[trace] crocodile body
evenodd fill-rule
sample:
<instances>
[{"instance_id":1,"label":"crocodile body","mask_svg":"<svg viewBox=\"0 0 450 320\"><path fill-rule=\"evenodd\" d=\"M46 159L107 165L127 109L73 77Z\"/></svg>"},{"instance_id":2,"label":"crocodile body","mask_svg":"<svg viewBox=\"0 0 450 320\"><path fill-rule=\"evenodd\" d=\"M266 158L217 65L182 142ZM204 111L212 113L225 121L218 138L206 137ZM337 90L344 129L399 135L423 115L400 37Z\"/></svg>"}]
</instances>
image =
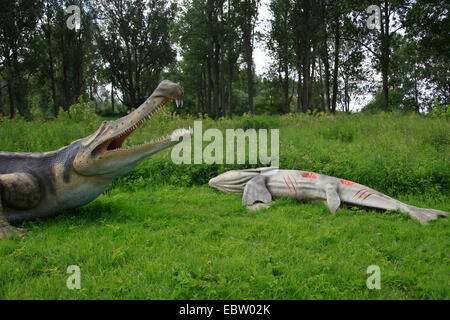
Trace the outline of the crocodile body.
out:
<instances>
[{"instance_id":1,"label":"crocodile body","mask_svg":"<svg viewBox=\"0 0 450 320\"><path fill-rule=\"evenodd\" d=\"M60 150L46 153L0 153L0 182L2 190L2 203L5 216L9 222L17 222L51 215L62 210L75 208L89 203L101 194L113 179L100 176L82 176L73 170L74 157L81 147L82 141L77 141Z\"/></svg>"},{"instance_id":2,"label":"crocodile body","mask_svg":"<svg viewBox=\"0 0 450 320\"><path fill-rule=\"evenodd\" d=\"M182 137L192 135L192 130L180 129L167 136L155 141L138 146L122 148L123 141L135 130L171 100L181 101L183 94L180 85L165 80L141 106L132 113L115 121L105 121L96 132L89 136L74 142L56 151L37 153L0 152L0 238L15 234L23 237L26 231L12 226L9 224L58 214L61 210L77 208L94 200L104 191L112 180L130 171L148 156L178 143Z\"/></svg>"},{"instance_id":3,"label":"crocodile body","mask_svg":"<svg viewBox=\"0 0 450 320\"><path fill-rule=\"evenodd\" d=\"M385 210L396 210L407 213L413 218L424 224L441 216L448 216L446 212L433 209L418 208L401 202L366 186L347 180L311 172L296 170L283 170L275 167L229 171L209 180L209 186L228 193L243 194L242 203L252 210L258 209L262 207L269 207L274 198L292 198L302 201L306 200L323 201L328 207L331 213L335 213L342 203Z\"/></svg>"}]
</instances>

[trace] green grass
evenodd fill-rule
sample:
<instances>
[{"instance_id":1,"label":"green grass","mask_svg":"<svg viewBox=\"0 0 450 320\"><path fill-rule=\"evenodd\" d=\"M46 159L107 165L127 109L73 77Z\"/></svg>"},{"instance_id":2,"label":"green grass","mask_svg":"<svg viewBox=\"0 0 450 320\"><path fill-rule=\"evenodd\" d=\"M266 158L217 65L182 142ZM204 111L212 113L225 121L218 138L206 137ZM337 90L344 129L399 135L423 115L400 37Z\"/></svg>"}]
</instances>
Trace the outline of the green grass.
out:
<instances>
[{"instance_id":1,"label":"green grass","mask_svg":"<svg viewBox=\"0 0 450 320\"><path fill-rule=\"evenodd\" d=\"M96 200L85 207L66 212L56 217L27 222L21 226L32 230L23 241L13 238L0 241L0 298L5 299L449 299L450 278L449 253L450 236L448 219L441 219L424 227L404 214L371 211L345 207L332 216L324 204L306 204L284 199L277 200L268 211L249 212L243 207L239 196L223 194L209 188L204 183L212 176L231 167L221 165L177 166L170 163L169 150L147 160L133 172L115 181L109 189ZM280 128L281 167L311 170L355 180L395 196L400 200L418 206L450 211L449 180L449 122L444 120L385 114L381 115L331 118L327 117L290 116L214 122L210 120L204 121L204 127L235 128L256 121L259 127ZM41 151L55 149L92 131L102 119L93 119L90 123L58 121L28 123L21 121L0 121L0 151ZM134 144L151 135L155 137L178 127L192 124L192 119L169 119L167 115L162 115L164 124L154 121L132 135ZM70 290L66 288L67 268L70 264L81 267L81 290ZM381 270L381 290L368 290L366 268L377 264Z\"/></svg>"}]
</instances>

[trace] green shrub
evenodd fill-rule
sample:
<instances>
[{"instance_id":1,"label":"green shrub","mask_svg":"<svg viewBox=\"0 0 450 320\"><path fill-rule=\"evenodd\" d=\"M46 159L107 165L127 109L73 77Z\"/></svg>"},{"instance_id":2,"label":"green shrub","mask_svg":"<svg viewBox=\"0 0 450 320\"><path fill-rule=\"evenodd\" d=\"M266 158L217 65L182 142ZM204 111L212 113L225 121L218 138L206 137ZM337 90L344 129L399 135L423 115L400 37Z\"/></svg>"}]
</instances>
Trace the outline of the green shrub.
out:
<instances>
[{"instance_id":1,"label":"green shrub","mask_svg":"<svg viewBox=\"0 0 450 320\"><path fill-rule=\"evenodd\" d=\"M253 128L257 130L261 129L265 129L278 128L278 124L272 117L260 115L255 115L251 116L247 115L244 115L244 116L234 121L234 128L236 129L240 128L244 130L248 129Z\"/></svg>"},{"instance_id":2,"label":"green shrub","mask_svg":"<svg viewBox=\"0 0 450 320\"><path fill-rule=\"evenodd\" d=\"M80 95L76 104L72 105L69 109L70 115L72 120L77 122L86 121L91 121L93 117L94 118L98 118L95 112L95 106L93 100L88 103L84 102L83 97L84 96Z\"/></svg>"},{"instance_id":3,"label":"green shrub","mask_svg":"<svg viewBox=\"0 0 450 320\"><path fill-rule=\"evenodd\" d=\"M448 120L432 117L425 117L415 114L381 113L375 115L359 114L354 115L316 116L301 114L292 114L280 116L251 116L235 117L234 121L226 120L215 121L208 119L203 119L203 132L208 128L219 128L224 133L226 128L258 129L265 128L280 128L280 167L284 169L297 169L317 172L356 181L393 196L400 194L427 194L433 197L437 195L448 196L450 191L449 140L450 126ZM55 121L39 120L28 122L21 118L10 120L5 117L0 117L0 151L44 151L55 150L95 131L101 122L102 118L94 117L89 120L75 121L61 116ZM260 163L253 165L230 165L208 164L176 165L171 162L170 149L150 157L128 174L114 181L110 188L125 186L136 189L149 184L156 185L179 185L186 186L206 184L212 177L228 170L264 166ZM177 115L164 110L133 133L125 142L125 145L136 145L168 134L177 128L193 126L193 119L182 119ZM209 143L204 141L203 148Z\"/></svg>"},{"instance_id":4,"label":"green shrub","mask_svg":"<svg viewBox=\"0 0 450 320\"><path fill-rule=\"evenodd\" d=\"M438 99L436 97L434 100L434 103L429 113L429 116L439 118L447 118L447 120L450 116L450 110L449 105L442 105L440 104Z\"/></svg>"}]
</instances>

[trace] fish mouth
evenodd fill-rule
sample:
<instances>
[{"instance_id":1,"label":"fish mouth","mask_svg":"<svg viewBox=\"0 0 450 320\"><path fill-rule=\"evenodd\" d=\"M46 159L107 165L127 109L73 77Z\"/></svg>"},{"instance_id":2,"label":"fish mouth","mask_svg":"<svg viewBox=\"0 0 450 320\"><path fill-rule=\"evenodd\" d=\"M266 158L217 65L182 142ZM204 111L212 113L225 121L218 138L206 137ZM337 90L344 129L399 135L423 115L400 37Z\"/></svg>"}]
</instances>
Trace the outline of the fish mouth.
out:
<instances>
[{"instance_id":1,"label":"fish mouth","mask_svg":"<svg viewBox=\"0 0 450 320\"><path fill-rule=\"evenodd\" d=\"M140 147L153 143L153 141L142 145L136 146L128 146L124 148L122 147L125 140L129 136L138 128L143 125L146 121L150 119L168 103L172 99L165 97L160 103L147 114L133 124L123 130L111 138L102 143L93 150L91 154L95 157L98 157L104 154L111 152L122 150L130 150L135 148ZM176 100L177 107L183 100Z\"/></svg>"}]
</instances>

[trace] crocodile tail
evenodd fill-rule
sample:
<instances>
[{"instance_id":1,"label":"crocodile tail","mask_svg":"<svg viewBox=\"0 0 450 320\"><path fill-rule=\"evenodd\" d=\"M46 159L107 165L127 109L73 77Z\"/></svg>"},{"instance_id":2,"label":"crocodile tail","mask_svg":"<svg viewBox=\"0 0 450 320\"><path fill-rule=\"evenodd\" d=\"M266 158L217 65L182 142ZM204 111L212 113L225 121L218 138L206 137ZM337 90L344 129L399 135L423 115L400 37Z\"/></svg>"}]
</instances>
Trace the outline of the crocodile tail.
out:
<instances>
[{"instance_id":1,"label":"crocodile tail","mask_svg":"<svg viewBox=\"0 0 450 320\"><path fill-rule=\"evenodd\" d=\"M416 219L422 224L428 224L428 222L434 220L438 219L439 215L440 216L448 217L448 213L440 210L423 208L419 208L414 206L408 205L406 205L405 211L409 213L410 216Z\"/></svg>"}]
</instances>

